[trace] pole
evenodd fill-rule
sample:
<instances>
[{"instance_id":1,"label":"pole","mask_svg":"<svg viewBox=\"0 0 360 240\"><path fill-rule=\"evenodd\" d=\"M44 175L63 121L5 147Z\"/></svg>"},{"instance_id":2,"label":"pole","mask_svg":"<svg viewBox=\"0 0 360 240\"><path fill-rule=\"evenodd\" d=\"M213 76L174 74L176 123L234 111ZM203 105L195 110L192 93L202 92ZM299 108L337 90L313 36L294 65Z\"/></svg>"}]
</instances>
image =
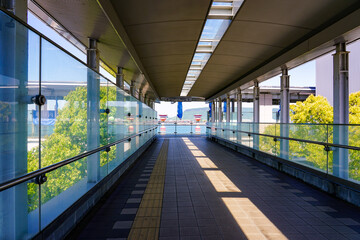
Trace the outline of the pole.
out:
<instances>
[{"instance_id":1,"label":"pole","mask_svg":"<svg viewBox=\"0 0 360 240\"><path fill-rule=\"evenodd\" d=\"M285 137L289 137L289 112L290 96L289 91L290 83L289 81L290 77L288 74L288 70L285 66L285 68L282 68L282 75L280 78L280 84L281 88L280 93L281 100L280 103L281 105L280 110L280 136ZM280 143L280 157L287 159L289 158L289 141L281 138Z\"/></svg>"},{"instance_id":2,"label":"pole","mask_svg":"<svg viewBox=\"0 0 360 240\"><path fill-rule=\"evenodd\" d=\"M333 139L334 143L339 144L348 145L348 126L344 124L349 124L349 83L348 79L349 61L349 52L346 51L346 43L343 42L336 45L336 52L333 56L333 98L334 124L341 124L343 125L334 125L333 134ZM340 148L335 148L333 154L333 174L338 177L348 179L348 170L349 166L348 157L348 150Z\"/></svg>"}]
</instances>

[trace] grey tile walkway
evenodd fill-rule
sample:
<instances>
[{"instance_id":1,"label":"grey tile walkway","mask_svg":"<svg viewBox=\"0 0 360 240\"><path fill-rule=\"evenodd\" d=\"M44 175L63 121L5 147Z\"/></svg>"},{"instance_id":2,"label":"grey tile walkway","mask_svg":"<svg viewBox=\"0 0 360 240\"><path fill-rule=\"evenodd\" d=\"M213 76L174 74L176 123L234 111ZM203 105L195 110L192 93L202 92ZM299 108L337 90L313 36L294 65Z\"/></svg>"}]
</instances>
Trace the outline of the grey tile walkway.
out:
<instances>
[{"instance_id":1,"label":"grey tile walkway","mask_svg":"<svg viewBox=\"0 0 360 240\"><path fill-rule=\"evenodd\" d=\"M171 137L167 165L160 233L160 239L360 239L360 209L347 204L279 172L205 139L201 137Z\"/></svg>"}]
</instances>

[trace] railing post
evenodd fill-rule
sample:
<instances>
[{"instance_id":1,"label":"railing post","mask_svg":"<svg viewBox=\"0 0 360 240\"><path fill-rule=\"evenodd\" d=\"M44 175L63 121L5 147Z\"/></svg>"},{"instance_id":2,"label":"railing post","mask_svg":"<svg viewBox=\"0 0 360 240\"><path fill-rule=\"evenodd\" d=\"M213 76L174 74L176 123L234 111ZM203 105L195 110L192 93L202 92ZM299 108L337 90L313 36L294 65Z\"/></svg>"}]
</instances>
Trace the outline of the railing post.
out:
<instances>
[{"instance_id":1,"label":"railing post","mask_svg":"<svg viewBox=\"0 0 360 240\"><path fill-rule=\"evenodd\" d=\"M289 89L290 85L289 80L290 76L288 74L288 70L285 66L285 68L282 68L282 74L280 77L280 85L281 87L280 92L280 96L281 100L280 101L281 106L280 107L280 136L285 137L289 137L289 106L290 100ZM290 158L289 157L289 140L280 139L280 157L286 159Z\"/></svg>"},{"instance_id":2,"label":"railing post","mask_svg":"<svg viewBox=\"0 0 360 240\"><path fill-rule=\"evenodd\" d=\"M95 72L99 70L99 53L97 47L97 41L94 39L89 39L89 47L87 50L87 64L90 69L88 69L87 84L87 150L91 150L96 148L100 146L100 124L99 120L100 114L100 81ZM87 157L87 172L88 182L93 183L97 182L100 178L100 154L96 153Z\"/></svg>"},{"instance_id":3,"label":"railing post","mask_svg":"<svg viewBox=\"0 0 360 240\"><path fill-rule=\"evenodd\" d=\"M333 56L333 97L334 115L334 124L346 124L344 125L333 125L333 142L337 144L348 145L348 128L347 124L349 123L349 86L348 75L349 53L346 49L346 43L343 42L336 45L336 52ZM348 160L348 150L340 148L335 148L333 154L333 173L334 175L344 179L348 179L348 169L349 165Z\"/></svg>"}]
</instances>

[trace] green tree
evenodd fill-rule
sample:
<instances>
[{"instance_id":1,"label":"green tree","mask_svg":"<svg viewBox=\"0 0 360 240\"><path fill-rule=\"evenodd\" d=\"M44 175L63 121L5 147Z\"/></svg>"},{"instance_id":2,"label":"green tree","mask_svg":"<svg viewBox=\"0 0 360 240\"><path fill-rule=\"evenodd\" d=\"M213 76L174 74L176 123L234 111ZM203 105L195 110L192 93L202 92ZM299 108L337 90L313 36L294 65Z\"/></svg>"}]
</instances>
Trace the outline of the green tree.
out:
<instances>
[{"instance_id":1,"label":"green tree","mask_svg":"<svg viewBox=\"0 0 360 240\"><path fill-rule=\"evenodd\" d=\"M333 109L325 97L319 96L310 95L304 102L299 101L294 105L290 105L290 118L293 123L312 123L329 124L333 122Z\"/></svg>"},{"instance_id":2,"label":"green tree","mask_svg":"<svg viewBox=\"0 0 360 240\"><path fill-rule=\"evenodd\" d=\"M310 95L305 101L301 102L300 101L295 104L290 106L290 118L292 122L299 124L290 126L289 136L292 138L304 139L322 142L333 142L333 127L325 124L333 124L333 108L324 96L316 96ZM322 145L311 144L300 142L290 141L289 145L290 151L289 160L298 160L305 159L302 163L318 169L326 170L328 165L330 173L332 171L333 155L330 150L327 163L326 153ZM350 94L349 99L349 124L360 124L360 92ZM360 181L360 155L359 151L349 150L349 178ZM267 152L274 154L279 155L279 142L274 142L272 138L266 137L261 137L261 150ZM360 146L360 126L353 126L349 125L349 145L354 146ZM279 136L280 132L280 125L269 125L264 131L265 134L275 135Z\"/></svg>"},{"instance_id":3,"label":"green tree","mask_svg":"<svg viewBox=\"0 0 360 240\"><path fill-rule=\"evenodd\" d=\"M41 143L41 167L45 167L77 155L87 150L87 91L86 87L79 87L69 93L64 98L66 102L65 106L60 110L55 123L54 133L49 136ZM48 181L42 185L42 204L56 196L84 178L86 175L87 168L86 159L82 159L60 168L48 174ZM108 124L107 119L114 116L116 111L115 107L110 107L110 113L108 117L106 113L100 113L100 145L105 145L114 140L114 136L108 134ZM106 109L108 100L113 102L116 98L116 88L100 87L100 109ZM30 172L39 169L39 147L31 149L28 153L28 171ZM29 211L36 209L38 201L37 185L29 185L28 192ZM115 151L110 151L109 155L104 151L100 153L100 165L103 166L107 163L107 159L114 159L115 155Z\"/></svg>"}]
</instances>

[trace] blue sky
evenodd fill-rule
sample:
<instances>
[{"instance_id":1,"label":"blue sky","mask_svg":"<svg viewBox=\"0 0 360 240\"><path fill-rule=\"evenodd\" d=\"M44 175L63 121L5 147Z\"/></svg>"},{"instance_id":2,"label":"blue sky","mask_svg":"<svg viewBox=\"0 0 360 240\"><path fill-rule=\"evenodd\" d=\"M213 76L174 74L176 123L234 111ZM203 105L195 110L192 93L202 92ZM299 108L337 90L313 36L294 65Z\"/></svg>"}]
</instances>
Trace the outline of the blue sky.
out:
<instances>
[{"instance_id":1,"label":"blue sky","mask_svg":"<svg viewBox=\"0 0 360 240\"><path fill-rule=\"evenodd\" d=\"M51 81L57 81L82 82L86 81L87 67L80 62L60 50L45 40L43 40L42 57L43 67L42 65L43 72L42 79L46 81L49 80L49 76L51 76ZM28 12L28 24L30 25L69 52L75 56L84 63L86 63L86 54L74 46L46 24L40 20L30 12ZM35 64L35 63L39 56L39 37L33 32L29 37L30 46L29 51L30 59L29 64ZM33 65L28 69L34 69L29 72L29 80L39 79L36 72L39 68ZM115 78L102 68L100 68L100 73L115 83ZM46 69L50 69L52 72L46 72ZM54 70L57 74L54 74Z\"/></svg>"}]
</instances>

